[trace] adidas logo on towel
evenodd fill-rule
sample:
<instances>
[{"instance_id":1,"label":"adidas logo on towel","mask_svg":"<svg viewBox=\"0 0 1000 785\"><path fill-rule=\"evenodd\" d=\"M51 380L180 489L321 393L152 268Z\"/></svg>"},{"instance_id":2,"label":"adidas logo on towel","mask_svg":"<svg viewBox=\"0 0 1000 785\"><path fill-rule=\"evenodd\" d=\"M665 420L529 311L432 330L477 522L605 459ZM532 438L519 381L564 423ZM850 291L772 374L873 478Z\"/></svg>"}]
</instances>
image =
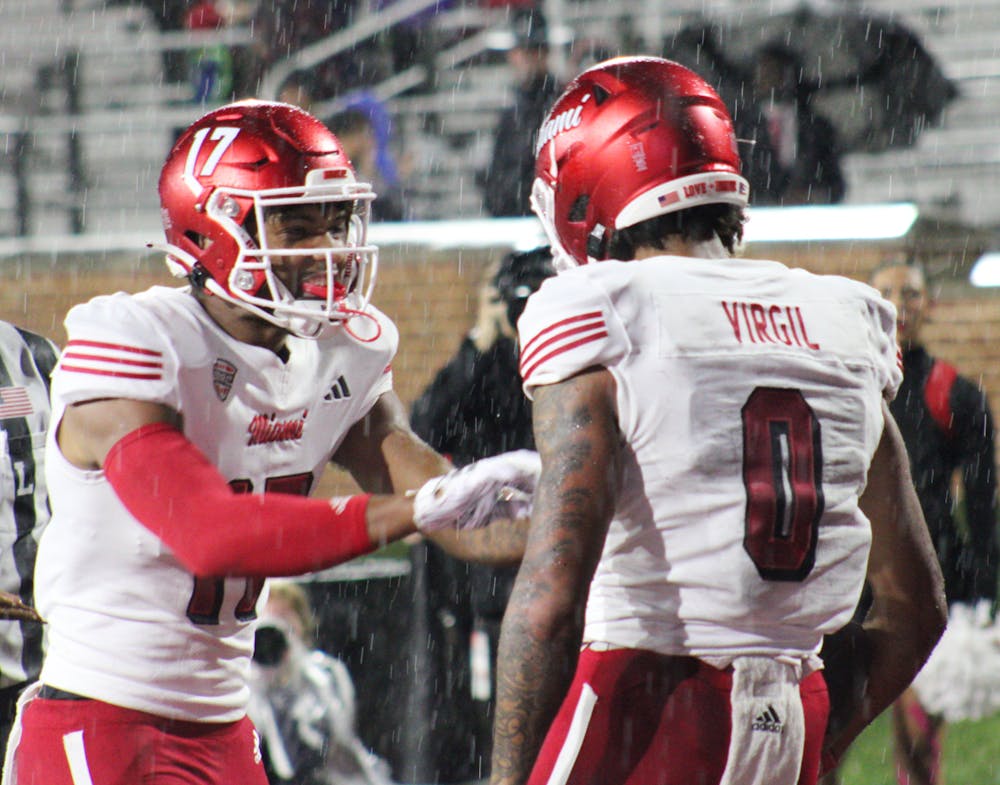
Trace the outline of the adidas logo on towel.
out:
<instances>
[{"instance_id":1,"label":"adidas logo on towel","mask_svg":"<svg viewBox=\"0 0 1000 785\"><path fill-rule=\"evenodd\" d=\"M753 731L762 731L772 733L780 733L782 729L782 723L780 718L775 709L769 704L766 710L758 715L754 720L751 727Z\"/></svg>"}]
</instances>

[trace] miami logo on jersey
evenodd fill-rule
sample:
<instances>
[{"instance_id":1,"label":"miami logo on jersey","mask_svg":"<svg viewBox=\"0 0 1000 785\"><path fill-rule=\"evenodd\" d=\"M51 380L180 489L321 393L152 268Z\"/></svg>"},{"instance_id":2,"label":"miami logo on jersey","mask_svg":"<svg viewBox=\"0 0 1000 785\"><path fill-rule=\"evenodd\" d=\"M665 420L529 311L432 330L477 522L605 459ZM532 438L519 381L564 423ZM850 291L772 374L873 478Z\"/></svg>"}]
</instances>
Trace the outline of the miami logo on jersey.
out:
<instances>
[{"instance_id":1,"label":"miami logo on jersey","mask_svg":"<svg viewBox=\"0 0 1000 785\"><path fill-rule=\"evenodd\" d=\"M277 420L275 412L269 415L259 414L253 417L248 428L248 446L284 441L292 441L300 439L303 434L308 411L304 410L301 418L286 420Z\"/></svg>"}]
</instances>

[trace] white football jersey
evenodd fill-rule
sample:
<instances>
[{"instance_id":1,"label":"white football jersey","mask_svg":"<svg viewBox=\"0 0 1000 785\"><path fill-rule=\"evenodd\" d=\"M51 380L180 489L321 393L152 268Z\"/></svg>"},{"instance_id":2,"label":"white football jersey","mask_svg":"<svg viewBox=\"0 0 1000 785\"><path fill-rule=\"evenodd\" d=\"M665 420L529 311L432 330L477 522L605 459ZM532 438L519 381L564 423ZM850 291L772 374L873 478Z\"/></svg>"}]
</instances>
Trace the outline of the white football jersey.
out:
<instances>
[{"instance_id":1,"label":"white football jersey","mask_svg":"<svg viewBox=\"0 0 1000 785\"><path fill-rule=\"evenodd\" d=\"M161 403L181 413L184 433L240 492L260 493L266 490L307 494L347 432L392 385L390 366L399 338L392 322L374 308L316 341L288 338L289 356L285 363L270 350L240 342L219 329L187 290L156 287L140 294L103 296L71 310L65 321L69 340L53 378L53 423L58 423L68 404L99 398L125 398ZM48 444L47 472L53 516L39 547L36 576L37 606L48 623L48 651L40 679L52 686L128 708L186 720L229 721L243 717L248 697L247 683L261 581L243 579L195 580L164 544L130 515L100 471L82 471L67 463L55 442L53 427Z\"/></svg>"},{"instance_id":2,"label":"white football jersey","mask_svg":"<svg viewBox=\"0 0 1000 785\"><path fill-rule=\"evenodd\" d=\"M864 578L871 533L857 502L883 428L881 398L894 395L900 382L894 308L869 287L842 277L815 275L770 261L660 257L639 261L603 262L572 269L546 281L531 298L519 322L522 373L526 394L595 366L607 367L617 383L618 426L627 443L619 496L587 605L585 640L727 662L739 655L810 657L820 648L822 635L840 628L852 616Z\"/></svg>"}]
</instances>

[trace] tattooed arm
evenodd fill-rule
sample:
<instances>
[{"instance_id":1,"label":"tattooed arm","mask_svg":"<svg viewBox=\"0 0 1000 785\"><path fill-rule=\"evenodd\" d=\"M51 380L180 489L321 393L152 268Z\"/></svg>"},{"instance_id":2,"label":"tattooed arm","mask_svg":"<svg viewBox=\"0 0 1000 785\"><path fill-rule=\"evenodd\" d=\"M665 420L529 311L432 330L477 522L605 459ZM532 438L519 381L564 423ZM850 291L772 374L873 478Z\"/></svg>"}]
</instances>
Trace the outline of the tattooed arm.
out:
<instances>
[{"instance_id":1,"label":"tattooed arm","mask_svg":"<svg viewBox=\"0 0 1000 785\"><path fill-rule=\"evenodd\" d=\"M585 607L591 580L598 562L615 505L619 470L620 437L617 427L614 378L604 369L591 369L558 384L536 388L533 412L535 439L543 464L525 555L505 614L499 646L498 687L491 783L495 785L519 785L527 780L546 733L572 681L582 637Z\"/></svg>"}]
</instances>

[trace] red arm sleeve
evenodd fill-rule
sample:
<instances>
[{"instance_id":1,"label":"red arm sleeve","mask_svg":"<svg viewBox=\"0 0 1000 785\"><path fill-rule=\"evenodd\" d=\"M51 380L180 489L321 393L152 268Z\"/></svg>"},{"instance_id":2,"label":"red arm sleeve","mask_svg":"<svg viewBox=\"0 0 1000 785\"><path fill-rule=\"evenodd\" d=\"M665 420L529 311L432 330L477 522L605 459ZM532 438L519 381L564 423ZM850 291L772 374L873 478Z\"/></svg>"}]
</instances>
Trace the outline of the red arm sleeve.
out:
<instances>
[{"instance_id":1,"label":"red arm sleeve","mask_svg":"<svg viewBox=\"0 0 1000 785\"><path fill-rule=\"evenodd\" d=\"M332 566L373 550L365 519L369 495L353 496L335 509L330 502L281 493L236 494L223 477L194 444L172 425L160 422L138 428L121 439L109 450L103 466L105 475L129 513L166 544L185 567L197 576L238 576L259 577L295 575Z\"/></svg>"}]
</instances>

